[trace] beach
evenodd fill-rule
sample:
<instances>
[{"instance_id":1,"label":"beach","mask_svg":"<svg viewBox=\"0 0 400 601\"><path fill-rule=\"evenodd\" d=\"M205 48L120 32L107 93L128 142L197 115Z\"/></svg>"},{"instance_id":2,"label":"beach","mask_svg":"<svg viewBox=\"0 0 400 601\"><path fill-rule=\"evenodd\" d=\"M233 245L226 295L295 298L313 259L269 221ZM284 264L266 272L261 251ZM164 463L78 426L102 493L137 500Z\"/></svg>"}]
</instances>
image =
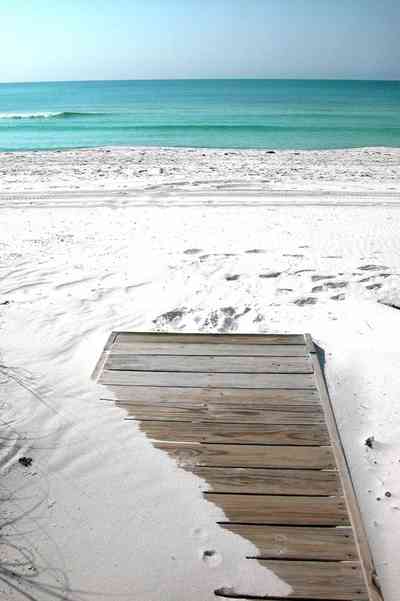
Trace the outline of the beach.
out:
<instances>
[{"instance_id":1,"label":"beach","mask_svg":"<svg viewBox=\"0 0 400 601\"><path fill-rule=\"evenodd\" d=\"M265 570L252 561L245 573L237 573L237 558L251 555L250 542L210 525L221 519L220 509L202 498L201 479L178 467L170 457L155 448L133 421L125 420L125 411L100 398L100 387L89 378L111 330L245 333L310 333L325 353L328 385L385 601L396 601L400 584L396 559L400 552L399 424L400 242L400 148L381 147L341 150L229 150L123 147L105 147L81 150L0 152L0 371L2 415L3 574L0 589L7 598L88 600L106 596L114 601L179 601L188 598L198 601L214 598L213 589L243 581L252 583L254 594L261 595ZM204 561L204 549L217 550L217 561ZM282 596L288 594L282 583L274 583ZM19 463L21 456L33 459L29 466Z\"/></svg>"},{"instance_id":2,"label":"beach","mask_svg":"<svg viewBox=\"0 0 400 601\"><path fill-rule=\"evenodd\" d=\"M113 147L59 151L9 152L1 153L0 172L1 192L48 192L64 191L76 193L80 191L124 191L172 194L183 192L245 192L264 193L276 191L309 192L400 192L400 149L384 147L337 150L316 150L304 151L282 150L246 150Z\"/></svg>"}]
</instances>

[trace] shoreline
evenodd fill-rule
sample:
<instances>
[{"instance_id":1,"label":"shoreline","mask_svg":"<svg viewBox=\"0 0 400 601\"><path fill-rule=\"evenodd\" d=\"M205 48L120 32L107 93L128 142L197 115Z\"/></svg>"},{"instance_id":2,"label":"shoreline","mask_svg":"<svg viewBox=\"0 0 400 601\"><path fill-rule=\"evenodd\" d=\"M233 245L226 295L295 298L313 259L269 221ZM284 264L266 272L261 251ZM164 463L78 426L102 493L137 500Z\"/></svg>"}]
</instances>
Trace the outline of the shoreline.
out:
<instances>
[{"instance_id":1,"label":"shoreline","mask_svg":"<svg viewBox=\"0 0 400 601\"><path fill-rule=\"evenodd\" d=\"M0 155L35 153L48 153L73 152L103 150L111 151L115 150L146 151L192 151L241 152L278 153L291 152L297 153L358 151L367 150L394 150L400 148L398 145L372 145L350 146L342 146L322 148L280 148L272 146L258 147L252 147L194 146L188 146L184 145L180 146L156 145L107 144L101 145L90 146L66 146L42 148L26 148L14 149L0 148Z\"/></svg>"}]
</instances>

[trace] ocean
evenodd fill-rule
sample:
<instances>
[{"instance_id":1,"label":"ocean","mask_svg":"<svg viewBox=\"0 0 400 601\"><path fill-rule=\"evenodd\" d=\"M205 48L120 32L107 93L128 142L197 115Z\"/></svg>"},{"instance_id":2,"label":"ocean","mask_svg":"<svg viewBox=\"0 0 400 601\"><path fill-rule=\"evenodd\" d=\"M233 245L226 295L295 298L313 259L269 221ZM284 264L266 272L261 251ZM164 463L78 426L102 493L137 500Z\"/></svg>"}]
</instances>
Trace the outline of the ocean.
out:
<instances>
[{"instance_id":1,"label":"ocean","mask_svg":"<svg viewBox=\"0 0 400 601\"><path fill-rule=\"evenodd\" d=\"M375 146L400 146L400 81L274 80L236 80L221 80L104 81L0 84L0 150L6 151L73 148L120 145L140 146L277 149L324 149Z\"/></svg>"}]
</instances>

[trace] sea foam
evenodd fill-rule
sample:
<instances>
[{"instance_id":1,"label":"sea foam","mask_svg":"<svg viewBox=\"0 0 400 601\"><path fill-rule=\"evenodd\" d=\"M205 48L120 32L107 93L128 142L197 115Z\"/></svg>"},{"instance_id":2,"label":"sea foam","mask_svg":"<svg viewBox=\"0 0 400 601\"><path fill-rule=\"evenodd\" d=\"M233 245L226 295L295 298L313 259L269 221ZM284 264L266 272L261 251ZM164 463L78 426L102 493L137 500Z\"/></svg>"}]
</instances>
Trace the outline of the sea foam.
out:
<instances>
[{"instance_id":1,"label":"sea foam","mask_svg":"<svg viewBox=\"0 0 400 601\"><path fill-rule=\"evenodd\" d=\"M42 112L26 112L16 113L10 112L0 113L0 119L16 120L27 119L41 119L64 118L83 117L98 116L102 113L90 112L81 112L61 111L55 112L47 111L49 112L44 111Z\"/></svg>"}]
</instances>

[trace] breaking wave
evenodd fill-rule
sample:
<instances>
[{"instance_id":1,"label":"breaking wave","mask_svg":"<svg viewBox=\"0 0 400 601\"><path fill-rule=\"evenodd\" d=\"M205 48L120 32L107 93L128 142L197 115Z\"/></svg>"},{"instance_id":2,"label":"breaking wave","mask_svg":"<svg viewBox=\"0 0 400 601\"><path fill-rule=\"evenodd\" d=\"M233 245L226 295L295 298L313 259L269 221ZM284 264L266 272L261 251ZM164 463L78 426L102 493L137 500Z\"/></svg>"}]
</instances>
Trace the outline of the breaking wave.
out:
<instances>
[{"instance_id":1,"label":"breaking wave","mask_svg":"<svg viewBox=\"0 0 400 601\"><path fill-rule=\"evenodd\" d=\"M104 115L104 113L92 112L76 112L70 111L48 112L45 111L41 112L33 112L27 113L23 112L19 113L8 112L4 113L0 113L0 119L14 120L31 119L66 119L80 117L95 117Z\"/></svg>"}]
</instances>

